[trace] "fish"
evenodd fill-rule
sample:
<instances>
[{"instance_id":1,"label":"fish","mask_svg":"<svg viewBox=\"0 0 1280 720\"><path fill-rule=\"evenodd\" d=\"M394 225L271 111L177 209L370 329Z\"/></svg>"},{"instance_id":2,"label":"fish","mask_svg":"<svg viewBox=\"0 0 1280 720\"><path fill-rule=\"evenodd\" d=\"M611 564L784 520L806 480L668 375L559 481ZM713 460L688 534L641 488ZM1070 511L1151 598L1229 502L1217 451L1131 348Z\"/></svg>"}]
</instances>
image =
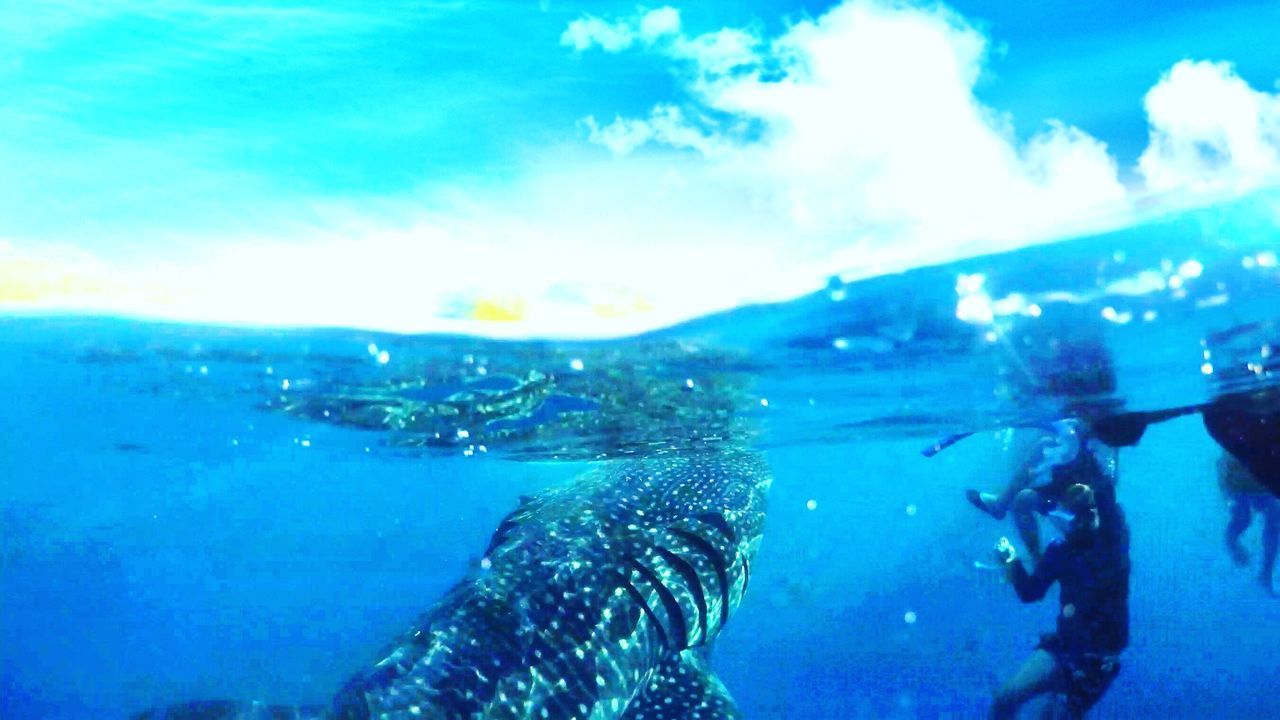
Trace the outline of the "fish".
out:
<instances>
[{"instance_id":1,"label":"fish","mask_svg":"<svg viewBox=\"0 0 1280 720\"><path fill-rule=\"evenodd\" d=\"M713 644L743 600L762 538L771 472L761 455L740 449L715 449L667 457L634 458L607 462L560 486L524 499L497 526L480 563L338 691L328 706L295 707L258 702L204 701L151 710L136 716L139 720L246 720L295 718L299 720L449 719L502 720L645 720L685 718L728 720L741 717L730 694L709 666Z\"/></svg>"}]
</instances>

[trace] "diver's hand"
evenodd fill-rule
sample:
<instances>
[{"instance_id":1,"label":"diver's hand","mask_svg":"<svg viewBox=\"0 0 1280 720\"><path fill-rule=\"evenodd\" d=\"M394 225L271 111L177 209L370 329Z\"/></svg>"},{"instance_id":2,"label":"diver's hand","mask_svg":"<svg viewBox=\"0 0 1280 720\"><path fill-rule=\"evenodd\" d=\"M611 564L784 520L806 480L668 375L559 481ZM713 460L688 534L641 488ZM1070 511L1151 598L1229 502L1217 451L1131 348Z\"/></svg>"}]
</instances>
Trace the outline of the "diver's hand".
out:
<instances>
[{"instance_id":1,"label":"diver's hand","mask_svg":"<svg viewBox=\"0 0 1280 720\"><path fill-rule=\"evenodd\" d=\"M994 549L995 560L1003 566L1007 566L1016 560L1017 556L1016 549L1007 537L1001 537Z\"/></svg>"}]
</instances>

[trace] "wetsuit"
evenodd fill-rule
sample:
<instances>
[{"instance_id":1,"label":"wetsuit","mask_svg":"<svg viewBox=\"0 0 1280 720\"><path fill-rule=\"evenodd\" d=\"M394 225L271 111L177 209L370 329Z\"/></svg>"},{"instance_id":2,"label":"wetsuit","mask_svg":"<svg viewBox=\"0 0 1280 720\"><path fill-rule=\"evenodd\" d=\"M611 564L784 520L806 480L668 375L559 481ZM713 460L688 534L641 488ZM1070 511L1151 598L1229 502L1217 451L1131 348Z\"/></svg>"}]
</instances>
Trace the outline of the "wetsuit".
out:
<instances>
[{"instance_id":1,"label":"wetsuit","mask_svg":"<svg viewBox=\"0 0 1280 720\"><path fill-rule=\"evenodd\" d=\"M1048 514L1055 508L1068 488L1075 484L1084 484L1094 488L1104 485L1114 485L1114 480L1088 447L1087 438L1082 438L1082 446L1071 461L1052 467L1050 480L1042 485L1033 487L1039 497L1038 511L1042 514Z\"/></svg>"},{"instance_id":2,"label":"wetsuit","mask_svg":"<svg viewBox=\"0 0 1280 720\"><path fill-rule=\"evenodd\" d=\"M1202 414L1206 429L1212 438L1225 450L1247 467L1254 478L1275 496L1280 497L1280 407L1263 412L1255 412L1239 397L1227 396L1218 399L1203 409Z\"/></svg>"},{"instance_id":3,"label":"wetsuit","mask_svg":"<svg viewBox=\"0 0 1280 720\"><path fill-rule=\"evenodd\" d=\"M1129 625L1128 601L1130 568L1129 553L1129 531L1121 509L1116 501L1114 485L1099 482L1094 488L1099 517L1097 532L1052 541L1032 574L1027 572L1020 561L1014 561L1012 580L1019 598L1025 603L1041 600L1055 581L1060 585L1060 609L1056 632L1042 637L1038 647L1051 653L1064 673L1068 706L1078 717L1098 701L1119 672L1119 654L1128 645Z\"/></svg>"}]
</instances>

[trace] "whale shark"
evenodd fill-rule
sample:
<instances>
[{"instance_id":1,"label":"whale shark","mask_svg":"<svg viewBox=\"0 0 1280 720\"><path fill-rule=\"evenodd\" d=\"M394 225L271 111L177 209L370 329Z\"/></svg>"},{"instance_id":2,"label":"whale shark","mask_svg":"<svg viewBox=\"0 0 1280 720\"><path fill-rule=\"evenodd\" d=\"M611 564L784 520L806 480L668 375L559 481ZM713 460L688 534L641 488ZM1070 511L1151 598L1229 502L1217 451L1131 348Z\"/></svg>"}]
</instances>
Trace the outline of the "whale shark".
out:
<instances>
[{"instance_id":1,"label":"whale shark","mask_svg":"<svg viewBox=\"0 0 1280 720\"><path fill-rule=\"evenodd\" d=\"M676 456L610 461L541 494L525 498L499 523L478 565L338 691L328 705L297 707L245 701L200 701L147 711L134 717L149 720L247 720L292 718L322 720L412 719L593 720L727 719L740 717L729 692L709 668L710 648L743 599L761 540L771 473L760 455L740 450L710 450Z\"/></svg>"}]
</instances>

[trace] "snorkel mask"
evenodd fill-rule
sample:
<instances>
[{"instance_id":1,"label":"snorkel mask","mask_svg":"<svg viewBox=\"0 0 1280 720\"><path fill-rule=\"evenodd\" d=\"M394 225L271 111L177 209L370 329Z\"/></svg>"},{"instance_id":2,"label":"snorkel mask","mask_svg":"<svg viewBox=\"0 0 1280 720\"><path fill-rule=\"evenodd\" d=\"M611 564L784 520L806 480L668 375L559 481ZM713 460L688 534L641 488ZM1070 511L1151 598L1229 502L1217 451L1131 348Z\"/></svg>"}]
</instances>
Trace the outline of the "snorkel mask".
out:
<instances>
[{"instance_id":1,"label":"snorkel mask","mask_svg":"<svg viewBox=\"0 0 1280 720\"><path fill-rule=\"evenodd\" d=\"M1061 419L1042 426L1052 434L1051 445L1045 449L1045 460L1052 466L1067 464L1075 460L1083 446L1083 440L1079 421L1071 419Z\"/></svg>"},{"instance_id":2,"label":"snorkel mask","mask_svg":"<svg viewBox=\"0 0 1280 720\"><path fill-rule=\"evenodd\" d=\"M1039 458L1031 469L1032 487L1044 487L1053 482L1053 469L1074 462L1082 450L1083 440L1078 421L1072 420L1059 420L1036 426L1047 433L1041 440L1041 453Z\"/></svg>"}]
</instances>

